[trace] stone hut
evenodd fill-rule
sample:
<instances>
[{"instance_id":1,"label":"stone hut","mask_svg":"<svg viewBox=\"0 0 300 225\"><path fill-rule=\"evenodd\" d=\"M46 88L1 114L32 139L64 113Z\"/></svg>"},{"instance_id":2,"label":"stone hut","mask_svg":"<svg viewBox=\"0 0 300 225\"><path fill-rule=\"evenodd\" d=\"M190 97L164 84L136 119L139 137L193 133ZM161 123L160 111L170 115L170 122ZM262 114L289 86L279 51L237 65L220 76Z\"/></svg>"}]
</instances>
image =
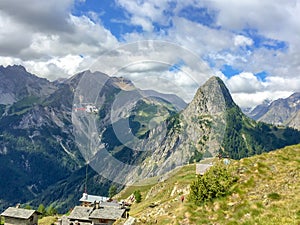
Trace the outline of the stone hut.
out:
<instances>
[{"instance_id":1,"label":"stone hut","mask_svg":"<svg viewBox=\"0 0 300 225\"><path fill-rule=\"evenodd\" d=\"M38 225L38 216L40 213L34 210L25 209L21 208L9 207L0 215L5 218L5 225Z\"/></svg>"}]
</instances>

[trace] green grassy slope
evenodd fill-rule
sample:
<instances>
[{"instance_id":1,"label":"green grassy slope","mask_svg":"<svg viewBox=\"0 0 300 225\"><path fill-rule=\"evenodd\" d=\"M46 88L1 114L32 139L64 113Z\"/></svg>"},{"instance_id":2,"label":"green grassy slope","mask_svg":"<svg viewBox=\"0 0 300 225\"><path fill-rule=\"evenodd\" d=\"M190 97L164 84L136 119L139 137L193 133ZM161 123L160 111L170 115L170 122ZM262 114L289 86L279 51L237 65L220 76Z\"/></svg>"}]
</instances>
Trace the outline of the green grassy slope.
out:
<instances>
[{"instance_id":1,"label":"green grassy slope","mask_svg":"<svg viewBox=\"0 0 300 225\"><path fill-rule=\"evenodd\" d=\"M187 200L189 185L195 178L195 165L187 165L175 171L164 181L152 185L146 181L141 186L129 187L121 192L118 196L120 200L126 198L135 190L141 190L142 196L142 203L133 203L130 214L138 219L138 224L240 224L262 224L270 225L278 224L300 225L300 145L295 145L271 152L235 161L231 165L239 179L237 183L233 188L233 193L229 196L214 201L198 207ZM184 195L186 200L182 203L179 198ZM125 221L120 221L116 224L121 224Z\"/></svg>"}]
</instances>

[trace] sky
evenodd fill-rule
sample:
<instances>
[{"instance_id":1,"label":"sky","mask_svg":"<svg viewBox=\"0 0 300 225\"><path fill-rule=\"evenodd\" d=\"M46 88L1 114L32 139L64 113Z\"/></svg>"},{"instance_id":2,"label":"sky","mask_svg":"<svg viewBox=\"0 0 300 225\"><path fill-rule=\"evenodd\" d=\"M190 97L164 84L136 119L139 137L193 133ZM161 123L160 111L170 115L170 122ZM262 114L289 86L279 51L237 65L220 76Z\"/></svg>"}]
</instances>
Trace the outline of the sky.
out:
<instances>
[{"instance_id":1,"label":"sky","mask_svg":"<svg viewBox=\"0 0 300 225\"><path fill-rule=\"evenodd\" d=\"M154 88L163 92L176 93L189 102L197 88L213 75L219 76L225 82L237 104L241 107L253 107L267 99L271 100L287 97L294 92L300 92L300 22L298 18L300 13L300 0L142 0L50 0L46 1L36 0L0 0L0 65L6 66L16 64L23 65L31 73L53 80L63 77L69 77L78 72L94 68L111 76L120 75L130 78L141 88Z\"/></svg>"}]
</instances>

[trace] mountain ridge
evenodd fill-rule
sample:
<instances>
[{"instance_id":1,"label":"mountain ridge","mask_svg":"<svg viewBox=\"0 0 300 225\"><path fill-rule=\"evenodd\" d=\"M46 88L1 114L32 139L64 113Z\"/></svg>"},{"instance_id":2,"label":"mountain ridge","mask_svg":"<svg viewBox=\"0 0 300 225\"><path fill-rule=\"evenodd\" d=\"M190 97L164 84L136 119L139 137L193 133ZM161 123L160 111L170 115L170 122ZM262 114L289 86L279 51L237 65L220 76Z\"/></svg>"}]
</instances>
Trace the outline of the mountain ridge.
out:
<instances>
[{"instance_id":1,"label":"mountain ridge","mask_svg":"<svg viewBox=\"0 0 300 225\"><path fill-rule=\"evenodd\" d=\"M84 166L87 160L84 154L91 153L95 160L90 162L91 167L101 162L102 153L101 149L107 150L105 156L118 160L126 165L129 169L128 173L122 174L117 166L110 161L103 165L103 172L109 170L107 174L91 172L88 182L94 194L103 194L107 193L111 180L103 178L115 177L124 179L124 184L128 184L135 179L160 175L182 165L220 154L228 155L233 158L240 158L272 150L276 147L299 142L300 133L289 129L279 128L250 120L244 116L238 106L234 103L228 90L220 78L212 77L204 85L200 87L192 102L180 112L174 104L154 96L144 96L140 90L131 87L130 81L125 81L127 87L123 89L124 78L111 78L100 72L93 73L87 70L63 81L55 83L55 90L46 96L39 92L33 92L35 96L29 95L9 105L0 106L3 111L0 121L0 155L2 170L7 176L2 175L1 180L6 180L8 185L2 188L0 197L2 207L9 205L8 199L13 204L19 201L25 202L37 198L32 201L36 205L42 198L45 205L54 203L61 212L73 205L75 200L84 192L85 170ZM78 139L74 136L76 131L74 126L73 115L84 121L91 121L95 126L96 139L90 140L91 134L87 132L85 138L93 144L85 143L78 145ZM83 104L93 104L98 108L98 112L74 111L78 106L82 108ZM94 88L97 93L96 100L89 94ZM7 161L13 161L11 165L5 167ZM14 200L14 192L20 193ZM80 97L82 93L87 93L86 97ZM49 170L53 165L57 170ZM78 90L78 86L85 89ZM136 98L136 102L131 101ZM50 175L51 179L46 178Z\"/></svg>"},{"instance_id":2,"label":"mountain ridge","mask_svg":"<svg viewBox=\"0 0 300 225\"><path fill-rule=\"evenodd\" d=\"M281 98L268 103L259 105L251 111L247 113L248 116L258 121L279 125L288 126L300 130L300 92L296 92L286 98Z\"/></svg>"}]
</instances>

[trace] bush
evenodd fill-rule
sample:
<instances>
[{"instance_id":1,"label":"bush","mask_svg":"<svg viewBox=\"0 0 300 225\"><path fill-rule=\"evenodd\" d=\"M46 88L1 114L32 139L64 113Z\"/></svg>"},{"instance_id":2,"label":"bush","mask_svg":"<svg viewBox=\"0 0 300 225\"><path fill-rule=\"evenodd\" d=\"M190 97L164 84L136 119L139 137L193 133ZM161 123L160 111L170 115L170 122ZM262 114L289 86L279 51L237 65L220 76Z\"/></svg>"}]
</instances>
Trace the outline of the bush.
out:
<instances>
[{"instance_id":1,"label":"bush","mask_svg":"<svg viewBox=\"0 0 300 225\"><path fill-rule=\"evenodd\" d=\"M227 166L220 162L213 166L202 176L199 175L195 181L193 181L190 187L190 191L189 200L193 202L197 205L201 205L203 203L214 200L213 199L225 196L230 193L230 187L237 181L236 177L232 175Z\"/></svg>"},{"instance_id":2,"label":"bush","mask_svg":"<svg viewBox=\"0 0 300 225\"><path fill-rule=\"evenodd\" d=\"M111 198L115 195L117 194L117 187L115 185L111 185L113 186L110 186L109 191L109 198Z\"/></svg>"},{"instance_id":3,"label":"bush","mask_svg":"<svg viewBox=\"0 0 300 225\"><path fill-rule=\"evenodd\" d=\"M57 214L57 209L51 205L45 210L47 211L47 215L49 216L53 216Z\"/></svg>"},{"instance_id":4,"label":"bush","mask_svg":"<svg viewBox=\"0 0 300 225\"><path fill-rule=\"evenodd\" d=\"M47 212L45 206L42 204L40 204L37 211L40 213L41 213L40 218L42 218L42 217L46 216Z\"/></svg>"},{"instance_id":5,"label":"bush","mask_svg":"<svg viewBox=\"0 0 300 225\"><path fill-rule=\"evenodd\" d=\"M135 192L133 193L135 198L136 203L140 203L142 198L140 190L135 190L137 191L133 191Z\"/></svg>"},{"instance_id":6,"label":"bush","mask_svg":"<svg viewBox=\"0 0 300 225\"><path fill-rule=\"evenodd\" d=\"M270 199L275 200L279 200L280 199L280 195L277 193L274 192L269 194L266 196Z\"/></svg>"}]
</instances>

